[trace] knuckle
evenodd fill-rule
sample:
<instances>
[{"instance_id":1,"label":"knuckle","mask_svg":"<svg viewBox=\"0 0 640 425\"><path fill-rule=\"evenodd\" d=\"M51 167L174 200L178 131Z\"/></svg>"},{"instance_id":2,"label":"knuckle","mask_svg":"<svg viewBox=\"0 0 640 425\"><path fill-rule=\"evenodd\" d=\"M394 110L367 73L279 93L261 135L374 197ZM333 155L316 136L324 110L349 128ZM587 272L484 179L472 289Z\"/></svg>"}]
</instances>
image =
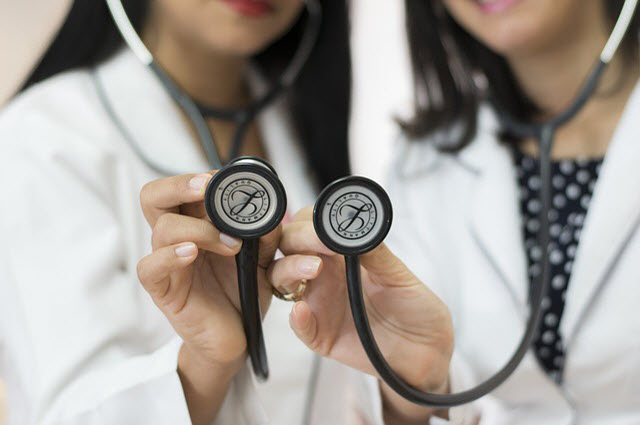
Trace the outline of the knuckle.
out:
<instances>
[{"instance_id":1,"label":"knuckle","mask_svg":"<svg viewBox=\"0 0 640 425\"><path fill-rule=\"evenodd\" d=\"M327 345L328 344L323 344L323 342L318 338L314 337L309 340L308 345L309 349L310 349L315 353L319 355L324 357L328 356L329 352Z\"/></svg>"},{"instance_id":2,"label":"knuckle","mask_svg":"<svg viewBox=\"0 0 640 425\"><path fill-rule=\"evenodd\" d=\"M152 201L152 197L153 189L155 185L155 181L153 181L145 184L140 191L139 197L140 199L140 205L144 208L149 208Z\"/></svg>"},{"instance_id":3,"label":"knuckle","mask_svg":"<svg viewBox=\"0 0 640 425\"><path fill-rule=\"evenodd\" d=\"M148 274L146 264L148 261L149 256L146 256L141 259L137 264L136 270L139 281L143 284L143 287L147 282L148 278Z\"/></svg>"},{"instance_id":4,"label":"knuckle","mask_svg":"<svg viewBox=\"0 0 640 425\"><path fill-rule=\"evenodd\" d=\"M218 232L214 225L206 220L202 219L198 219L198 233L204 237L204 240L212 241L216 241L218 244L222 244L217 236Z\"/></svg>"},{"instance_id":5,"label":"knuckle","mask_svg":"<svg viewBox=\"0 0 640 425\"><path fill-rule=\"evenodd\" d=\"M157 220L153 228L152 233L152 246L157 247L161 246L167 240L167 236L170 230L172 229L174 220L173 214L162 214Z\"/></svg>"}]
</instances>

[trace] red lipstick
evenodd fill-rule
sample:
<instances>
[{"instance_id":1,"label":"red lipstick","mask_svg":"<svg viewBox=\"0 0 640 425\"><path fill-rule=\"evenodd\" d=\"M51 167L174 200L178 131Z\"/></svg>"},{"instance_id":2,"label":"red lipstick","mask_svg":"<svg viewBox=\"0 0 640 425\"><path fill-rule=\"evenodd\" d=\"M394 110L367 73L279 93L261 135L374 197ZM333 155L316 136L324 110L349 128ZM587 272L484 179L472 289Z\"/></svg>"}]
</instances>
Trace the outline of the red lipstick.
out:
<instances>
[{"instance_id":1,"label":"red lipstick","mask_svg":"<svg viewBox=\"0 0 640 425\"><path fill-rule=\"evenodd\" d=\"M273 5L269 2L265 0L221 0L224 2L239 14L250 17L261 17L271 13L274 11Z\"/></svg>"}]
</instances>

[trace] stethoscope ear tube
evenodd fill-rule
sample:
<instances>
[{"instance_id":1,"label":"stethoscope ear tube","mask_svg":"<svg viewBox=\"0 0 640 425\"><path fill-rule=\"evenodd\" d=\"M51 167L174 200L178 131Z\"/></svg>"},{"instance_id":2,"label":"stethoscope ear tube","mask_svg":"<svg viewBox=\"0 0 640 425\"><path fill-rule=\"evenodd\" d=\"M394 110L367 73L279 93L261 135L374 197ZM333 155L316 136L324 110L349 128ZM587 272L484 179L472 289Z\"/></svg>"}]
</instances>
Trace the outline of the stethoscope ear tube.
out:
<instances>
[{"instance_id":1,"label":"stethoscope ear tube","mask_svg":"<svg viewBox=\"0 0 640 425\"><path fill-rule=\"evenodd\" d=\"M126 43L136 56L144 65L148 66L173 99L179 104L194 126L199 139L202 144L209 163L212 168L218 169L229 160L239 156L242 147L242 143L251 123L260 112L294 84L308 60L318 39L322 20L322 9L319 0L304 0L309 19L299 43L292 57L278 80L272 84L270 88L248 107L242 108L221 108L204 105L193 100L168 74L159 64L144 44L128 17L121 0L105 0L109 10L118 29ZM232 140L232 146L225 159L217 150L213 135L206 122L206 118L215 118L235 123L236 127ZM178 174L168 173L145 157L145 161L152 167L163 174Z\"/></svg>"}]
</instances>

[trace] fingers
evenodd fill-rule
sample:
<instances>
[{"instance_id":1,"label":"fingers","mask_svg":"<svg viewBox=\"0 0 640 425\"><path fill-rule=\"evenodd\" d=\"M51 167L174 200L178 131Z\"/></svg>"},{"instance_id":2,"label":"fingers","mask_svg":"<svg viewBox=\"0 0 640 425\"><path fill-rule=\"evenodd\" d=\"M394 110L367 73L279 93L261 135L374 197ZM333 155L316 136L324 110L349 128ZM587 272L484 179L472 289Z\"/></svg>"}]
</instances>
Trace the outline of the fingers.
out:
<instances>
[{"instance_id":1,"label":"fingers","mask_svg":"<svg viewBox=\"0 0 640 425\"><path fill-rule=\"evenodd\" d=\"M167 213L160 216L157 220L153 229L152 244L154 250L170 245L186 241L194 242L200 248L224 256L229 256L238 253L242 244L240 240L229 236L220 232L211 222L205 220L173 213Z\"/></svg>"},{"instance_id":2,"label":"fingers","mask_svg":"<svg viewBox=\"0 0 640 425\"><path fill-rule=\"evenodd\" d=\"M209 174L185 174L187 175L173 176L153 181L145 185L140 192L140 202L144 215L151 227L154 227L159 217L166 213L178 213L182 205L195 203L203 200L206 187L212 176Z\"/></svg>"},{"instance_id":3,"label":"fingers","mask_svg":"<svg viewBox=\"0 0 640 425\"><path fill-rule=\"evenodd\" d=\"M296 290L301 280L305 279L310 280L316 278L320 273L322 265L322 260L318 257L314 256L296 255L292 255L277 260L273 262L267 271L267 277L274 287L283 290L288 293Z\"/></svg>"},{"instance_id":4,"label":"fingers","mask_svg":"<svg viewBox=\"0 0 640 425\"><path fill-rule=\"evenodd\" d=\"M313 217L313 212L314 206L308 206L304 208L303 208L296 213L292 221L312 221Z\"/></svg>"},{"instance_id":5,"label":"fingers","mask_svg":"<svg viewBox=\"0 0 640 425\"><path fill-rule=\"evenodd\" d=\"M142 258L139 262L137 268L138 277L145 290L156 300L160 300L166 295L169 290L169 277L171 273L182 270L190 264L196 259L198 252L197 246L191 242L188 242L164 247Z\"/></svg>"},{"instance_id":6,"label":"fingers","mask_svg":"<svg viewBox=\"0 0 640 425\"><path fill-rule=\"evenodd\" d=\"M384 286L394 286L398 287L414 285L420 283L415 276L399 258L394 255L384 242L373 250L360 256L360 263L366 269L373 281Z\"/></svg>"},{"instance_id":7,"label":"fingers","mask_svg":"<svg viewBox=\"0 0 640 425\"><path fill-rule=\"evenodd\" d=\"M285 225L280 243L280 249L285 255L306 253L311 255L320 254L330 256L336 255L333 251L329 250L319 239L313 227L313 222L304 220L291 222Z\"/></svg>"},{"instance_id":8,"label":"fingers","mask_svg":"<svg viewBox=\"0 0 640 425\"><path fill-rule=\"evenodd\" d=\"M263 268L267 268L272 262L274 258L276 252L279 246L280 241L282 232L282 226L278 225L273 231L266 235L260 238L259 257L259 266Z\"/></svg>"},{"instance_id":9,"label":"fingers","mask_svg":"<svg viewBox=\"0 0 640 425\"><path fill-rule=\"evenodd\" d=\"M321 352L321 345L318 340L318 323L311 309L307 303L303 301L299 301L294 305L289 318L290 326L298 338L314 352Z\"/></svg>"}]
</instances>

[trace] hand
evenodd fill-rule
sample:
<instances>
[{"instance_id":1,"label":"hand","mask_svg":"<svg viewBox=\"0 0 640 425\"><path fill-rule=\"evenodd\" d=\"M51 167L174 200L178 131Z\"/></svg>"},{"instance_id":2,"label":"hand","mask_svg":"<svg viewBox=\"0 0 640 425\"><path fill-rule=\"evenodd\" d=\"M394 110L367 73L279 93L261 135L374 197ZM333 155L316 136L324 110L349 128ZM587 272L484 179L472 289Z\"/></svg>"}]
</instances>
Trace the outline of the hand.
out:
<instances>
[{"instance_id":1,"label":"hand","mask_svg":"<svg viewBox=\"0 0 640 425\"><path fill-rule=\"evenodd\" d=\"M241 319L237 283L237 275L234 255L239 252L242 242L218 231L207 217L203 201L205 189L211 178L209 174L170 177L154 181L143 187L140 195L142 209L146 219L153 230L152 243L153 252L138 263L138 275L141 283L184 342L179 359L179 370L194 423L207 423L211 422L215 398L222 402L228 383L242 365L246 355L246 341ZM260 253L258 274L261 312L265 314L271 299L271 287L266 278L266 271L276 251L281 231L279 227L260 240Z\"/></svg>"},{"instance_id":2,"label":"hand","mask_svg":"<svg viewBox=\"0 0 640 425\"><path fill-rule=\"evenodd\" d=\"M381 351L393 369L412 386L431 392L445 392L447 387L449 364L453 349L453 335L451 319L448 310L441 300L411 273L405 265L383 244L371 252L361 256L362 282L369 321ZM354 326L347 297L344 258L328 250L320 241L315 233L311 219L311 208L300 212L292 222L284 227L279 249L287 256L273 263L269 271L269 276L274 286L293 290L302 278L297 266L301 258L300 254L317 255L322 261L322 266L309 283L302 300L294 305L290 317L291 326L298 337L313 351L371 375L378 376L363 350Z\"/></svg>"}]
</instances>

